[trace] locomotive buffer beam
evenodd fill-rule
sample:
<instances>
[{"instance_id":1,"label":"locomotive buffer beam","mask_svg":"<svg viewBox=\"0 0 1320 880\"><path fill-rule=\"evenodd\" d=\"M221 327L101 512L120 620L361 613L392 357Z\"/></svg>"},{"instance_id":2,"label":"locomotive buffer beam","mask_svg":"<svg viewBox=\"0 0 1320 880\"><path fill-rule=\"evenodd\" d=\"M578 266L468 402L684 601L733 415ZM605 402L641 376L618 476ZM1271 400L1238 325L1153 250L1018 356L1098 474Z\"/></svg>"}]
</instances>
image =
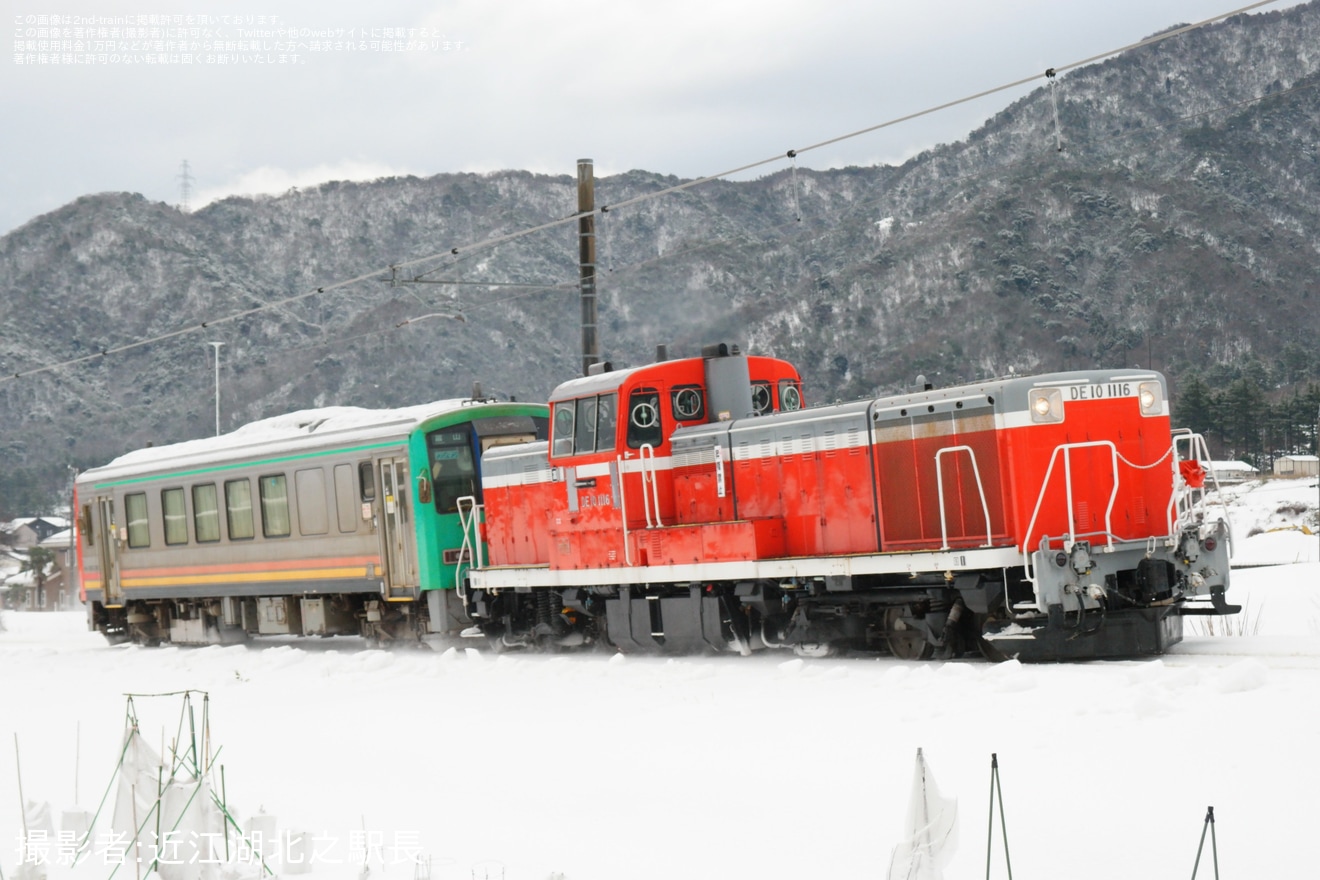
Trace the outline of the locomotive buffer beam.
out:
<instances>
[{"instance_id":1,"label":"locomotive buffer beam","mask_svg":"<svg viewBox=\"0 0 1320 880\"><path fill-rule=\"evenodd\" d=\"M1064 612L1062 605L1051 605L1046 622L1039 624L1016 621L990 621L983 636L1000 654L1024 662L1042 662L1130 657L1163 654L1183 637L1182 617L1177 606L1172 605L1116 610L1096 609L1078 612Z\"/></svg>"}]
</instances>

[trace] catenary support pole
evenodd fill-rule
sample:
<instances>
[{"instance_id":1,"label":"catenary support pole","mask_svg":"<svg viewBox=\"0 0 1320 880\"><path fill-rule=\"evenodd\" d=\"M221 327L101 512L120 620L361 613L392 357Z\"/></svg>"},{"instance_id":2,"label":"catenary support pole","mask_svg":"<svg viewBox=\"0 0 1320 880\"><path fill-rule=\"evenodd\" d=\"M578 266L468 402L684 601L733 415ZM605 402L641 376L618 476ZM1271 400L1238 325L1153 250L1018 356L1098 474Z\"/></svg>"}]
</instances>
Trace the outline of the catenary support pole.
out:
<instances>
[{"instance_id":1,"label":"catenary support pole","mask_svg":"<svg viewBox=\"0 0 1320 880\"><path fill-rule=\"evenodd\" d=\"M226 343L213 341L206 343L214 348L214 387L215 409L215 435L220 436L220 403L219 380L220 358L220 348Z\"/></svg>"},{"instance_id":2,"label":"catenary support pole","mask_svg":"<svg viewBox=\"0 0 1320 880\"><path fill-rule=\"evenodd\" d=\"M583 373L587 374L591 366L600 360L597 326L596 257L596 242L594 194L594 166L593 159L578 159L577 168L579 227L579 248Z\"/></svg>"}]
</instances>

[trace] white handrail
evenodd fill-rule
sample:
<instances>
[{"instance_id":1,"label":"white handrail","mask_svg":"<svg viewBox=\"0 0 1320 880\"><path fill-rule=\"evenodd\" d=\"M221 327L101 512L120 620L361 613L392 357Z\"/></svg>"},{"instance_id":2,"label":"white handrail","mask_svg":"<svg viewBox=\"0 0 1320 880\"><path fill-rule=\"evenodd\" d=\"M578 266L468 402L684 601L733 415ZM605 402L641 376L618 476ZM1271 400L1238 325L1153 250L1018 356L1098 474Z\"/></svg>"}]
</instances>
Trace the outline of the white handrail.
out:
<instances>
[{"instance_id":1,"label":"white handrail","mask_svg":"<svg viewBox=\"0 0 1320 880\"><path fill-rule=\"evenodd\" d=\"M1024 571L1028 580L1035 586L1036 580L1030 561L1028 543L1047 493L1055 464L1060 454L1064 452L1068 529L1064 549L1069 551L1076 538L1075 516L1072 501L1072 488L1070 454L1073 449L1103 447L1108 447L1111 454L1111 467L1113 475L1113 485L1105 515L1105 540L1112 545L1114 537L1111 521L1114 504L1117 496L1119 483L1117 447L1112 441L1103 440L1058 445L1053 451L1029 525L1024 534L1021 550L1024 560Z\"/></svg>"},{"instance_id":2,"label":"white handrail","mask_svg":"<svg viewBox=\"0 0 1320 880\"><path fill-rule=\"evenodd\" d=\"M946 453L964 451L969 454L973 468L987 529L986 541L983 547L989 547L992 543L992 530L986 497L974 451L970 446L962 445L943 448L937 451L935 456L937 481L937 493L939 497L942 538L942 550L950 549L947 536L945 501L943 486L942 469L940 465L940 458Z\"/></svg>"},{"instance_id":3,"label":"white handrail","mask_svg":"<svg viewBox=\"0 0 1320 880\"><path fill-rule=\"evenodd\" d=\"M483 508L473 495L459 497L456 502L463 539L455 569L455 586L460 598L465 602L467 598L461 575L462 564L467 560L469 570L481 570L484 566L484 558L482 553L479 532L480 519L479 514Z\"/></svg>"},{"instance_id":4,"label":"white handrail","mask_svg":"<svg viewBox=\"0 0 1320 880\"><path fill-rule=\"evenodd\" d=\"M616 457L617 464L619 506L621 515L623 543L625 554L625 562L628 567L632 565L630 550L629 529L627 524L628 516L628 511L625 492L626 476L623 464L624 460L621 455Z\"/></svg>"},{"instance_id":5,"label":"white handrail","mask_svg":"<svg viewBox=\"0 0 1320 880\"><path fill-rule=\"evenodd\" d=\"M641 446L639 452L639 461L643 492L643 505L646 516L648 528L664 526L661 520L658 487L656 475L654 447L648 443ZM654 504L654 524L652 521L651 508ZM648 495L648 480L650 485L650 490ZM650 466L646 463L650 460Z\"/></svg>"},{"instance_id":6,"label":"white handrail","mask_svg":"<svg viewBox=\"0 0 1320 880\"><path fill-rule=\"evenodd\" d=\"M1166 519L1171 535L1175 534L1185 526L1193 523L1193 513L1208 506L1207 491L1204 484L1200 487L1189 486L1183 476L1179 466L1182 461L1205 462L1207 474L1219 504L1225 508L1225 513L1220 518L1229 529L1229 543L1232 547L1231 522L1226 513L1226 505L1215 471L1211 466L1208 447L1202 435L1188 431L1174 434L1173 443L1175 453L1172 466L1174 471L1175 489L1166 512ZM1187 447L1185 456L1178 448L1180 443L1185 443Z\"/></svg>"}]
</instances>

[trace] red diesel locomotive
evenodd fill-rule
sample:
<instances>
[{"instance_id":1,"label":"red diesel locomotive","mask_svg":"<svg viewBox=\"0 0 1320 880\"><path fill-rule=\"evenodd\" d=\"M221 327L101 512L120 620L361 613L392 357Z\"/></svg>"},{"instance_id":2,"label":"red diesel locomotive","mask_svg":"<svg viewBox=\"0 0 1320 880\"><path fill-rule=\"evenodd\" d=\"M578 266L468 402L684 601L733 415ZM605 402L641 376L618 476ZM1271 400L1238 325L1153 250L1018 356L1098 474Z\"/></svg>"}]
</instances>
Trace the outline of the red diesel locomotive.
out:
<instances>
[{"instance_id":1,"label":"red diesel locomotive","mask_svg":"<svg viewBox=\"0 0 1320 880\"><path fill-rule=\"evenodd\" d=\"M735 346L708 346L701 356L612 371L608 365L558 387L551 398L550 440L490 450L483 459L484 535L475 497L468 501L464 606L477 627L498 646L610 644L623 651L755 650L781 647L816 656L840 649L885 649L902 658L952 657L975 645L989 656L1039 660L1159 654L1182 637L1182 614L1228 614L1229 532L1224 518L1211 515L1194 465L1199 437L1171 432L1164 377L1145 370L1101 370L1009 378L806 409L796 369L783 360L740 355Z\"/></svg>"}]
</instances>

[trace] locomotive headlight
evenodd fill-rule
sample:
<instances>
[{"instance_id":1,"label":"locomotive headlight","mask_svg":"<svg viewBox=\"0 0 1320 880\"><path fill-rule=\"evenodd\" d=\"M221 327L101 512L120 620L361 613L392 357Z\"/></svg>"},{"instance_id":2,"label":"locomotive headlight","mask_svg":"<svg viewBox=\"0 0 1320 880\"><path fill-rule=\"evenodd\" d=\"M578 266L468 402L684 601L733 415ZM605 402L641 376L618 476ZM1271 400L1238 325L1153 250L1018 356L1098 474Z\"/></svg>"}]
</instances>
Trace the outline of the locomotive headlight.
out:
<instances>
[{"instance_id":1,"label":"locomotive headlight","mask_svg":"<svg viewBox=\"0 0 1320 880\"><path fill-rule=\"evenodd\" d=\"M1142 382L1138 387L1138 394L1140 409L1143 416L1159 415L1161 411L1161 395L1159 382Z\"/></svg>"},{"instance_id":2,"label":"locomotive headlight","mask_svg":"<svg viewBox=\"0 0 1320 880\"><path fill-rule=\"evenodd\" d=\"M1063 421L1063 401L1062 392L1058 389L1032 389L1029 398L1029 408L1033 423L1057 423Z\"/></svg>"}]
</instances>

